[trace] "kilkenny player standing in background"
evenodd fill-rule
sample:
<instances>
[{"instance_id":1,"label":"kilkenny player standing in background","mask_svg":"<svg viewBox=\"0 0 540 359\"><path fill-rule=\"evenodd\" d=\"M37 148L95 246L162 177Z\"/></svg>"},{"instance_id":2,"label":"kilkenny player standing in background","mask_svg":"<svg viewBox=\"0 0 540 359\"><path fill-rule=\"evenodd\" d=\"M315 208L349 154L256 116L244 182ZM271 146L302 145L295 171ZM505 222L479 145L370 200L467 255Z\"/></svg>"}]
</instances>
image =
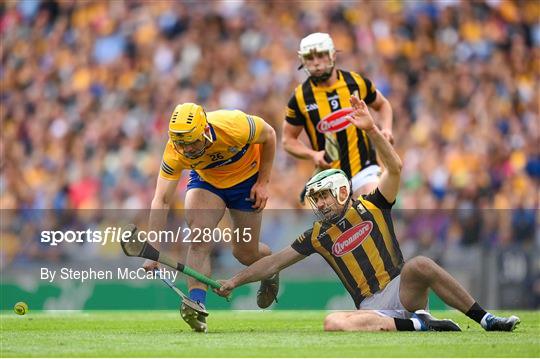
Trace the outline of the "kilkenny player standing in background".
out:
<instances>
[{"instance_id":1,"label":"kilkenny player standing in background","mask_svg":"<svg viewBox=\"0 0 540 359\"><path fill-rule=\"evenodd\" d=\"M345 118L352 110L350 96L355 95L361 99L376 112L383 136L392 143L392 111L389 101L377 90L371 81L355 72L335 69L336 52L333 41L327 33L313 33L301 40L298 56L309 77L303 84L297 86L288 104L286 118L283 128L283 147L289 154L301 159L311 159L318 170L330 168L340 168L352 181L354 196L371 192L376 187L380 170L372 144L365 132L350 124ZM310 141L311 149L298 139L304 128Z\"/></svg>"}]
</instances>

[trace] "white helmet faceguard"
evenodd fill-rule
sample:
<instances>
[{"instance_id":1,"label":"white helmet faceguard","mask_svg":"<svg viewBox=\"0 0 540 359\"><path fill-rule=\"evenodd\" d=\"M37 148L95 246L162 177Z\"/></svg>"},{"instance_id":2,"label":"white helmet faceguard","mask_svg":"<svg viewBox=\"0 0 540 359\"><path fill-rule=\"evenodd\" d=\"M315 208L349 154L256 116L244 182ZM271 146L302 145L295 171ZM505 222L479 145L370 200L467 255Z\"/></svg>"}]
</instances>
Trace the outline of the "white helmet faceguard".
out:
<instances>
[{"instance_id":1,"label":"white helmet faceguard","mask_svg":"<svg viewBox=\"0 0 540 359\"><path fill-rule=\"evenodd\" d=\"M333 41L329 34L325 33L312 33L301 40L298 55L301 62L306 72L314 81L319 82L327 80L331 76L334 65L334 61L335 49ZM322 75L314 77L304 65L304 56L314 53L322 53L324 52L328 52L331 61L330 65Z\"/></svg>"},{"instance_id":2,"label":"white helmet faceguard","mask_svg":"<svg viewBox=\"0 0 540 359\"><path fill-rule=\"evenodd\" d=\"M314 211L321 220L329 222L334 222L341 218L346 210L352 194L351 184L344 172L338 169L329 169L319 173L311 178L306 185L306 195ZM316 194L327 189L331 194L334 200L334 203L329 204L320 210L317 205L317 198ZM344 187L348 190L345 197L340 196L340 189Z\"/></svg>"}]
</instances>

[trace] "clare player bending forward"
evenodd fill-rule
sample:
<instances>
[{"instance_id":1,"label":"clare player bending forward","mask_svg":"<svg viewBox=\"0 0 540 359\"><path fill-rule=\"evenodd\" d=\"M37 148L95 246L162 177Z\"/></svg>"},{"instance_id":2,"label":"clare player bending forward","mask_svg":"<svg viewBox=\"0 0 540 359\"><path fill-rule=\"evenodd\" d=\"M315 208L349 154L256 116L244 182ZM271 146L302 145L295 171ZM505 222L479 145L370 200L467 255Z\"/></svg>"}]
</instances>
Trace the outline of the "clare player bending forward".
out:
<instances>
[{"instance_id":1,"label":"clare player bending forward","mask_svg":"<svg viewBox=\"0 0 540 359\"><path fill-rule=\"evenodd\" d=\"M358 310L346 312L337 312L327 315L323 328L328 331L367 331L390 330L409 331L417 330L460 331L458 325L449 320L438 320L425 311L428 303L428 292L430 288L447 304L461 311L489 331L512 331L519 322L519 318L512 316L508 318L497 317L485 311L453 277L427 257L416 257L404 263L400 249L394 233L390 210L396 199L400 182L401 160L390 144L376 127L364 102L353 96L351 100L354 108L348 119L357 127L365 131L375 146L384 165L384 169L379 183L375 191L351 201L351 185L345 174L340 169L328 169L314 176L307 184L307 196L320 219L290 246L270 256L262 258L227 281L222 281L222 287L215 292L221 295L227 295L237 286L268 277L314 253L319 253L334 270L352 297Z\"/></svg>"},{"instance_id":2,"label":"clare player bending forward","mask_svg":"<svg viewBox=\"0 0 540 359\"><path fill-rule=\"evenodd\" d=\"M186 102L175 107L169 122L169 138L164 152L154 197L152 201L149 227L154 230L162 229L179 180L182 170L191 169L185 201L187 225L192 229L216 228L228 207L234 225L242 234L246 228L252 236L250 241L231 241L233 254L240 263L248 265L271 253L268 246L259 242L262 211L268 198L267 190L275 151L276 139L274 130L261 118L238 111L218 110L207 114L200 105ZM182 317L195 331L207 331L205 305L207 286L188 277L189 297L202 309L199 313L190 306L182 305ZM186 261L187 265L209 277L211 273L210 255L212 243L191 242ZM257 299L258 306L265 309L274 301L278 288L278 276L262 279ZM157 262L147 260L144 264L145 270L155 270Z\"/></svg>"}]
</instances>

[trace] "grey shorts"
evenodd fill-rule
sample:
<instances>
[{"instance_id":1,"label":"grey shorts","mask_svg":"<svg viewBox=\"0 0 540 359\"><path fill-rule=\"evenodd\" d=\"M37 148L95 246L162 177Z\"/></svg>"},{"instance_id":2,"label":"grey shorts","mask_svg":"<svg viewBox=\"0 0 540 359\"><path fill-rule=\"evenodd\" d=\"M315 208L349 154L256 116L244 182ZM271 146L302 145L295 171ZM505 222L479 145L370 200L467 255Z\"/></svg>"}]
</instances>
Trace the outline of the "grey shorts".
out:
<instances>
[{"instance_id":1,"label":"grey shorts","mask_svg":"<svg viewBox=\"0 0 540 359\"><path fill-rule=\"evenodd\" d=\"M377 183L379 180L381 172L381 168L375 164L367 167L363 169L354 176L351 180L352 188L353 188L353 192L358 190L361 187L367 184L372 183Z\"/></svg>"},{"instance_id":2,"label":"grey shorts","mask_svg":"<svg viewBox=\"0 0 540 359\"><path fill-rule=\"evenodd\" d=\"M383 290L376 293L372 296L362 301L358 309L363 310L373 310L382 316L397 318L407 319L411 318L413 313L406 310L403 306L400 300L399 294L400 280L401 278L400 275L391 280ZM426 310L428 310L426 305Z\"/></svg>"}]
</instances>

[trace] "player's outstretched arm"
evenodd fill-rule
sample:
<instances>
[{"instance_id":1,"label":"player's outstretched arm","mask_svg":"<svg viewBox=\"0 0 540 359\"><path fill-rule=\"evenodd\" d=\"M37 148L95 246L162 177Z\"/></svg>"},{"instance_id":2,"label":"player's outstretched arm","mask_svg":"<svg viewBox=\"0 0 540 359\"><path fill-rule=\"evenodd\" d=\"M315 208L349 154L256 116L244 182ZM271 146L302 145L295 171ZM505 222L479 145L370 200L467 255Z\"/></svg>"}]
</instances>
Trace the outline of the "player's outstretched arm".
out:
<instances>
[{"instance_id":1,"label":"player's outstretched arm","mask_svg":"<svg viewBox=\"0 0 540 359\"><path fill-rule=\"evenodd\" d=\"M378 186L379 190L388 202L392 203L396 198L399 188L400 180L400 176L402 165L401 159L388 140L384 137L382 133L375 124L364 101L359 100L356 96L351 96L351 102L355 111L348 115L347 119L357 127L365 131L374 145L376 150L379 154L380 158L384 165L384 169Z\"/></svg>"},{"instance_id":2,"label":"player's outstretched arm","mask_svg":"<svg viewBox=\"0 0 540 359\"><path fill-rule=\"evenodd\" d=\"M227 296L231 293L233 289L244 284L261 280L269 277L287 267L307 257L300 254L295 250L289 246L276 253L262 258L249 266L228 280L220 281L222 287L214 291L221 296Z\"/></svg>"},{"instance_id":3,"label":"player's outstretched arm","mask_svg":"<svg viewBox=\"0 0 540 359\"><path fill-rule=\"evenodd\" d=\"M164 228L170 205L173 199L178 180L169 180L158 176L155 192L151 205L151 209L149 217L149 230L160 230ZM150 260L146 260L143 264L143 268L148 271L152 271L158 267L158 263ZM159 245L157 242L153 244L159 249Z\"/></svg>"}]
</instances>

